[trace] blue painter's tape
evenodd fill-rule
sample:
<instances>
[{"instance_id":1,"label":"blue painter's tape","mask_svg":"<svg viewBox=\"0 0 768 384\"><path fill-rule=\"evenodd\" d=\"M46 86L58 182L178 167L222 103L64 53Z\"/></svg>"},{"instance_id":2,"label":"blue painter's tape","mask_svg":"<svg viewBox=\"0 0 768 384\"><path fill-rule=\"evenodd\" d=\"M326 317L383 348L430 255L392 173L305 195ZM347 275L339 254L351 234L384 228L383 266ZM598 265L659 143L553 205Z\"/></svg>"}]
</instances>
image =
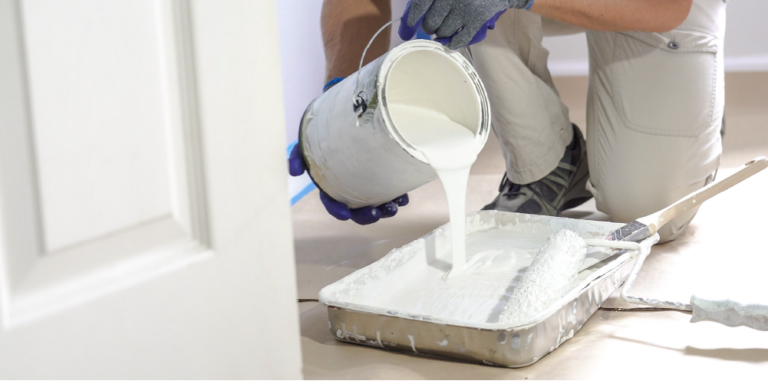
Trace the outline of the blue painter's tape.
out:
<instances>
[{"instance_id":1,"label":"blue painter's tape","mask_svg":"<svg viewBox=\"0 0 768 384\"><path fill-rule=\"evenodd\" d=\"M316 188L314 184L315 183L310 182L305 188L296 195L291 198L291 202L290 203L292 207L295 204L305 196Z\"/></svg>"},{"instance_id":2,"label":"blue painter's tape","mask_svg":"<svg viewBox=\"0 0 768 384\"><path fill-rule=\"evenodd\" d=\"M333 79L329 81L324 85L322 89L324 93L326 91L338 83L344 80L347 77L334 77Z\"/></svg>"}]
</instances>

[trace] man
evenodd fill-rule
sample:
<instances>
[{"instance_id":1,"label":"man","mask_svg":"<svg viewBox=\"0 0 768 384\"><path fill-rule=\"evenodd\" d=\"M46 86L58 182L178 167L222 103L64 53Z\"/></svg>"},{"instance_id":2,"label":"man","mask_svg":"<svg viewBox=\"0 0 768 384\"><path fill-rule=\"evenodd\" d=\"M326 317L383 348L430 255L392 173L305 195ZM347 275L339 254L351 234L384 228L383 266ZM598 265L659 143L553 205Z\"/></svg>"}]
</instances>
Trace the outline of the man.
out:
<instances>
[{"instance_id":1,"label":"man","mask_svg":"<svg viewBox=\"0 0 768 384\"><path fill-rule=\"evenodd\" d=\"M722 151L720 131L724 102L723 54L726 0L411 0L399 28L400 37L410 40L419 28L453 50L465 45L490 97L494 130L501 144L507 167L496 199L484 208L553 216L595 197L598 209L610 215L615 221L626 222L661 209L714 179ZM390 4L384 0L326 0L323 6L322 25L329 79L344 77L356 71L360 54L375 30L391 19ZM585 31L589 46L590 67L587 112L586 142L578 129L570 123L567 107L562 103L547 68L548 51L541 45L544 33L556 33ZM330 213L340 219L350 218L364 225L395 214L408 197L380 206L351 210L326 196L321 196ZM659 231L662 241L671 241L681 234L695 214L695 210L672 221ZM380 38L372 46L368 57L375 58L387 52L388 38Z\"/></svg>"}]
</instances>

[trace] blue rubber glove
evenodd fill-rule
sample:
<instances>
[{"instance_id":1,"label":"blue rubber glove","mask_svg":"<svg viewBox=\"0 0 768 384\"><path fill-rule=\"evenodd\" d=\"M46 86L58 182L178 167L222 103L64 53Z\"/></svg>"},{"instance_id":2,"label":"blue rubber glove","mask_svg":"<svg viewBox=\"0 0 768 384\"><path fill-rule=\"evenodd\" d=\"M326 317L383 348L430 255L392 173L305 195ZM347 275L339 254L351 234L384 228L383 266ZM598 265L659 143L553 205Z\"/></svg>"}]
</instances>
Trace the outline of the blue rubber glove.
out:
<instances>
[{"instance_id":1,"label":"blue rubber glove","mask_svg":"<svg viewBox=\"0 0 768 384\"><path fill-rule=\"evenodd\" d=\"M488 29L494 29L495 23L508 8L523 9L529 9L535 0L410 0L402 17L398 33L403 40L410 40L420 28L427 34L436 36L435 41L442 43L450 49L455 49L482 41L486 36Z\"/></svg>"},{"instance_id":2,"label":"blue rubber glove","mask_svg":"<svg viewBox=\"0 0 768 384\"><path fill-rule=\"evenodd\" d=\"M336 201L321 190L319 191L321 201L330 215L339 220L345 221L350 219L357 224L364 225L375 223L382 218L386 218L394 216L398 212L398 207L407 205L409 201L408 195L404 194L390 202L380 205L377 207L369 206L353 209L349 208L346 204ZM299 146L297 144L292 150L288 160L289 166L289 174L292 176L300 176L307 170L301 154Z\"/></svg>"},{"instance_id":3,"label":"blue rubber glove","mask_svg":"<svg viewBox=\"0 0 768 384\"><path fill-rule=\"evenodd\" d=\"M321 190L319 191L321 201L330 215L339 220L345 221L350 219L354 222L361 225L366 225L374 223L383 218L393 217L398 212L398 207L407 205L409 201L408 195L404 194L390 202L375 207L369 206L353 209L349 208L346 204L337 201L332 198ZM300 176L307 170L298 144L292 150L288 160L289 172L291 176ZM326 91L334 85L344 79L342 78L335 78L324 86L323 91Z\"/></svg>"}]
</instances>

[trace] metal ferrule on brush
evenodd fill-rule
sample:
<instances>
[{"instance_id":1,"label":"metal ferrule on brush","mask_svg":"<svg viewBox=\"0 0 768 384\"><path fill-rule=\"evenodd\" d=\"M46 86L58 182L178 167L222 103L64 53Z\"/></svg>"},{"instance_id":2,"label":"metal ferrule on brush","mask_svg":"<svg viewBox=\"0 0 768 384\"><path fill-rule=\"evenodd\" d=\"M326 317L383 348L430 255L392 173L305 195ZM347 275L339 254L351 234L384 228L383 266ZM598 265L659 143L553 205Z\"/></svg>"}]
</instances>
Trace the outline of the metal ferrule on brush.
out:
<instances>
[{"instance_id":1,"label":"metal ferrule on brush","mask_svg":"<svg viewBox=\"0 0 768 384\"><path fill-rule=\"evenodd\" d=\"M647 225L638 221L634 221L618 229L606 237L606 240L615 241L631 241L638 242L653 236Z\"/></svg>"}]
</instances>

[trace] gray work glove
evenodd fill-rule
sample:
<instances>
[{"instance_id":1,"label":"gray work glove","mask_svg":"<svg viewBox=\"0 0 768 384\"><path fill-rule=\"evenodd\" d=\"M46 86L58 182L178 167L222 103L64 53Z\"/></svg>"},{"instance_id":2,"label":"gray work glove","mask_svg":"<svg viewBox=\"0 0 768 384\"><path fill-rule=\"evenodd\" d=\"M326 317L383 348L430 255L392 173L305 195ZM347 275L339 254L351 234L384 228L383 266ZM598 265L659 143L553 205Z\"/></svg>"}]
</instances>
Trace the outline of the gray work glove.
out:
<instances>
[{"instance_id":1,"label":"gray work glove","mask_svg":"<svg viewBox=\"0 0 768 384\"><path fill-rule=\"evenodd\" d=\"M399 32L400 37L404 40L410 40L416 33L419 27L427 34L436 36L436 40L451 49L456 49L463 46L474 44L484 39L488 29L493 29L498 18L509 8L528 9L533 4L534 0L410 0L402 17Z\"/></svg>"}]
</instances>

